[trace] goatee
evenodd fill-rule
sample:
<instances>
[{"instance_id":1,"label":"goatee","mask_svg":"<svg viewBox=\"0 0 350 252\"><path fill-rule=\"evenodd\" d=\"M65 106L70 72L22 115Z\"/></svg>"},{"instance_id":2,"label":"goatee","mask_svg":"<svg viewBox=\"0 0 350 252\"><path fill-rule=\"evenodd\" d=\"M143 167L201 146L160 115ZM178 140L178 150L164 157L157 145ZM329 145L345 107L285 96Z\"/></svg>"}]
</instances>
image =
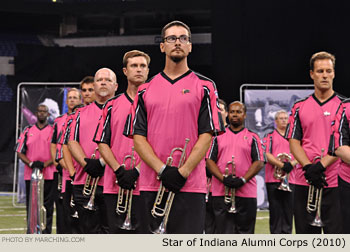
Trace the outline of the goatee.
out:
<instances>
[{"instance_id":1,"label":"goatee","mask_svg":"<svg viewBox=\"0 0 350 252\"><path fill-rule=\"evenodd\" d=\"M182 56L172 56L170 57L171 59L174 63L178 63L184 59L186 57Z\"/></svg>"}]
</instances>

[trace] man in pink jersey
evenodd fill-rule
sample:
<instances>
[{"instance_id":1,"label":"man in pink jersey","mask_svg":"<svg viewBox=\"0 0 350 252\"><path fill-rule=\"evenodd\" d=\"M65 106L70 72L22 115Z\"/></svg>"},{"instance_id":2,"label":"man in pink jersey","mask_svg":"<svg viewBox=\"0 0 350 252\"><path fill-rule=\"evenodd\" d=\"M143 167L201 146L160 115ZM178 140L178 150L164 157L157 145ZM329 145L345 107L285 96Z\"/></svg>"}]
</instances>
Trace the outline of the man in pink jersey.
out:
<instances>
[{"instance_id":1,"label":"man in pink jersey","mask_svg":"<svg viewBox=\"0 0 350 252\"><path fill-rule=\"evenodd\" d=\"M206 165L207 184L206 205L205 229L205 234L214 234L215 232L215 217L213 207L212 194L211 190L212 176L211 172L210 172L208 167ZM228 114L227 105L225 101L221 99L218 99L219 109L225 129L227 126L227 118Z\"/></svg>"},{"instance_id":2,"label":"man in pink jersey","mask_svg":"<svg viewBox=\"0 0 350 252\"><path fill-rule=\"evenodd\" d=\"M106 103L103 109L103 114L98 126L94 140L98 144L100 152L107 165L104 176L104 186L103 190L105 202L107 209L107 216L110 233L137 233L139 225L136 213L140 208L138 204L139 198L139 185L136 181L139 175L140 158L135 151L131 151L134 145L132 139L123 135L123 132L126 120L137 92L138 87L145 82L148 77L150 58L146 53L137 50L133 50L126 53L123 58L123 71L128 80L128 84L126 92L111 99ZM133 192L131 212L131 224L134 230L132 231L125 231L121 228L126 218L127 210L124 214L122 207L125 203L125 199L120 206L120 213L116 212L117 201L120 187L126 190L134 189ZM123 165L125 157L134 154L133 167L138 167L133 169L130 167L131 158L125 160L125 164ZM123 179L116 184L116 174ZM124 173L122 177L119 173Z\"/></svg>"},{"instance_id":3,"label":"man in pink jersey","mask_svg":"<svg viewBox=\"0 0 350 252\"><path fill-rule=\"evenodd\" d=\"M161 36L163 40L160 44L160 48L166 57L164 70L139 87L133 106L132 115L127 121L125 134L133 136L135 148L142 160L140 177L139 181L140 187L140 205L142 210L140 229L142 233L148 233L157 228L162 219L152 217L151 210L160 184L159 177L163 186L176 194L170 210L166 233L203 233L205 218L205 207L206 177L204 156L209 147L211 138L213 133L221 132L224 128L219 123L219 118L215 85L211 80L190 70L187 63L187 57L192 49L190 28L180 21L174 21L163 27ZM166 166L166 160L174 148L184 148L186 139L189 139L185 152L187 161L178 169L181 153L177 150L173 156L173 163Z\"/></svg>"},{"instance_id":4,"label":"man in pink jersey","mask_svg":"<svg viewBox=\"0 0 350 252\"><path fill-rule=\"evenodd\" d=\"M261 143L258 135L244 127L244 123L246 116L246 108L243 103L236 101L229 104L228 117L230 124L225 133L214 138L207 161L207 167L214 176L212 180L212 188L213 204L215 220L215 233L240 233L238 234L248 233L253 234L255 226L257 203L257 188L255 176L261 169L264 163L264 158ZM235 190L234 204L230 203L227 204L224 200L225 191L225 187ZM229 210L234 205L236 209L236 213L230 213Z\"/></svg>"},{"instance_id":5,"label":"man in pink jersey","mask_svg":"<svg viewBox=\"0 0 350 252\"><path fill-rule=\"evenodd\" d=\"M342 103L339 108L337 113L335 123L333 126L334 136L331 140L329 152L334 155L335 154L343 160L342 164L340 167L338 175L338 181L340 200L341 198L340 205L342 214L343 224L343 233L350 234L350 173L350 133L349 125L350 113L350 99L345 99Z\"/></svg>"},{"instance_id":6,"label":"man in pink jersey","mask_svg":"<svg viewBox=\"0 0 350 252\"><path fill-rule=\"evenodd\" d=\"M26 195L27 217L28 219L29 191L30 193L30 181L33 168L38 168L42 170L43 176L45 181L44 184L44 205L46 209L46 228L42 233L50 234L52 231L52 222L54 207L54 198L53 191L54 193L53 183L55 168L52 164L52 161L50 151L50 142L53 130L47 121L49 114L47 105L39 105L36 112L37 122L36 124L25 128L21 134L17 142L16 151L18 156L25 164L24 178L26 185Z\"/></svg>"},{"instance_id":7,"label":"man in pink jersey","mask_svg":"<svg viewBox=\"0 0 350 252\"><path fill-rule=\"evenodd\" d=\"M96 101L76 111L70 126L70 132L68 146L71 153L74 158L79 164L77 168L73 184L73 188L74 202L77 208L79 219L79 228L84 233L108 233L108 227L106 213L106 208L103 197L104 168L105 164L97 148L97 144L93 140L99 119L102 114L102 107L107 100L113 97L118 86L116 76L114 72L107 68L102 68L96 71L94 85L95 95ZM92 210L86 209L87 205L92 196L86 196L82 193L88 174L92 178L98 179L98 185L95 191L94 205L96 209Z\"/></svg>"},{"instance_id":8,"label":"man in pink jersey","mask_svg":"<svg viewBox=\"0 0 350 252\"><path fill-rule=\"evenodd\" d=\"M270 233L275 234L292 234L293 205L294 178L293 165L295 162L291 163L292 160L288 161L277 157L282 154L287 154L292 158L289 147L289 143L284 137L288 120L288 113L284 110L276 111L275 118L275 123L276 127L275 130L267 134L264 139L266 157L268 162L265 167L265 180L269 205L269 213ZM291 192L278 189L281 185L281 180L274 176L276 169L279 169L281 174L288 176L288 181Z\"/></svg>"},{"instance_id":9,"label":"man in pink jersey","mask_svg":"<svg viewBox=\"0 0 350 252\"><path fill-rule=\"evenodd\" d=\"M57 169L58 173L55 173L55 181L60 180L59 183L61 183L61 189L57 191L57 196L55 197L56 211L56 233L70 233L69 226L70 228L70 212L69 201L63 201L65 191L66 187L66 181L70 180L68 171L66 166L64 162L58 162L62 158L58 158L58 155L62 147L61 140L63 137L63 129L66 123L68 115L72 113L73 108L77 105L81 103L81 94L78 89L72 88L67 92L66 99L66 103L68 108L68 112L56 118L53 125L54 130L51 141L51 154L53 162ZM56 177L60 177L59 179Z\"/></svg>"},{"instance_id":10,"label":"man in pink jersey","mask_svg":"<svg viewBox=\"0 0 350 252\"><path fill-rule=\"evenodd\" d=\"M332 123L335 119L336 112L343 98L333 91L333 80L335 76L335 56L326 52L319 52L312 55L310 62L310 76L314 83L315 93L295 103L292 109L286 132L286 138L289 139L290 149L293 155L300 165L295 166L295 175L294 214L296 233L321 233L322 229L324 233L342 233L342 226L338 186L338 171L341 165L340 160L327 154L329 143L329 139L332 132ZM324 225L323 228L310 225L315 218L316 211L307 212L308 190L309 186L308 182L316 188L323 188L321 203L321 219ZM324 157L319 161L320 156Z\"/></svg>"}]
</instances>

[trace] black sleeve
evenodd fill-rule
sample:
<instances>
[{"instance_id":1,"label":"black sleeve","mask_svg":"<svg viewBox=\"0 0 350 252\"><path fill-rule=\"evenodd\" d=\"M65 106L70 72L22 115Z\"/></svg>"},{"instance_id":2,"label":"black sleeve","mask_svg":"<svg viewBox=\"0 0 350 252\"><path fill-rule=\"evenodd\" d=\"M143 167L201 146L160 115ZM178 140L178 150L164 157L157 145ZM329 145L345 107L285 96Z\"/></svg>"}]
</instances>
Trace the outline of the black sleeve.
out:
<instances>
[{"instance_id":1,"label":"black sleeve","mask_svg":"<svg viewBox=\"0 0 350 252\"><path fill-rule=\"evenodd\" d=\"M108 108L107 114L105 120L103 124L103 129L99 140L97 142L96 139L96 135L99 129L101 126L100 122L97 126L94 137L93 136L93 141L97 143L104 143L110 146L111 140L111 112L113 106L108 107Z\"/></svg>"},{"instance_id":2,"label":"black sleeve","mask_svg":"<svg viewBox=\"0 0 350 252\"><path fill-rule=\"evenodd\" d=\"M251 152L251 157L253 162L255 161L262 160L258 147L258 143L257 142L258 140L254 137L252 137Z\"/></svg>"},{"instance_id":3,"label":"black sleeve","mask_svg":"<svg viewBox=\"0 0 350 252\"><path fill-rule=\"evenodd\" d=\"M144 104L143 95L145 91L145 90L141 91L140 91L138 95L138 103L135 112L135 116L133 124L133 135L141 135L147 137L147 112Z\"/></svg>"},{"instance_id":4,"label":"black sleeve","mask_svg":"<svg viewBox=\"0 0 350 252\"><path fill-rule=\"evenodd\" d=\"M213 142L209 151L209 153L208 158L212 160L216 163L217 162L218 154L218 150L217 137L214 137L213 140Z\"/></svg>"},{"instance_id":5,"label":"black sleeve","mask_svg":"<svg viewBox=\"0 0 350 252\"><path fill-rule=\"evenodd\" d=\"M212 117L212 111L210 98L209 93L210 92L208 88L204 86L204 95L202 100L201 103L198 120L198 135L205 133L212 132L213 132L214 128L213 124L214 125ZM221 116L218 117L221 118Z\"/></svg>"},{"instance_id":6,"label":"black sleeve","mask_svg":"<svg viewBox=\"0 0 350 252\"><path fill-rule=\"evenodd\" d=\"M54 128L52 136L51 143L56 144L57 144L57 123L55 123L54 126Z\"/></svg>"},{"instance_id":7,"label":"black sleeve","mask_svg":"<svg viewBox=\"0 0 350 252\"><path fill-rule=\"evenodd\" d=\"M348 145L350 145L350 141L349 136L350 132L348 119L347 119L345 111L343 111L343 112L340 125L339 126L339 135L340 133L339 142L339 146Z\"/></svg>"},{"instance_id":8,"label":"black sleeve","mask_svg":"<svg viewBox=\"0 0 350 252\"><path fill-rule=\"evenodd\" d=\"M300 120L299 115L299 110L297 110L295 116L293 131L292 135L291 136L292 139L296 139L300 141L302 140L303 136L303 131L302 129Z\"/></svg>"}]
</instances>

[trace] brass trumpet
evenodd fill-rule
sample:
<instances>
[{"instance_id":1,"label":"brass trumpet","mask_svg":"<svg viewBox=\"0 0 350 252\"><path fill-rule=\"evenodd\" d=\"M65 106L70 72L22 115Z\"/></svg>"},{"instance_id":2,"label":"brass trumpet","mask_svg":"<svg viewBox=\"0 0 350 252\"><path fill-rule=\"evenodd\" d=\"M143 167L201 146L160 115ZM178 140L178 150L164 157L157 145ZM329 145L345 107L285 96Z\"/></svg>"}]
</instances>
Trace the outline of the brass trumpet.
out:
<instances>
[{"instance_id":1,"label":"brass trumpet","mask_svg":"<svg viewBox=\"0 0 350 252\"><path fill-rule=\"evenodd\" d=\"M91 195L89 200L87 204L84 207L84 208L92 211L96 211L96 208L94 203L96 191L100 177L94 178L93 178L89 175L87 175L83 190L83 194L86 196L87 196ZM98 149L97 147L94 152L91 156L91 159L95 159L96 157L96 152ZM90 182L92 180L91 184L90 186Z\"/></svg>"},{"instance_id":2,"label":"brass trumpet","mask_svg":"<svg viewBox=\"0 0 350 252\"><path fill-rule=\"evenodd\" d=\"M160 207L163 201L163 197L166 190L166 188L160 182L160 186L157 193L153 208L152 207L151 213L153 217L163 217L163 219L160 225L157 229L152 231L152 233L161 234L165 234L166 232L166 228L172 204L174 199L175 193L170 191L167 198L163 208ZM177 147L172 149L170 155L167 159L166 164L167 165L171 166L173 161L173 154L176 150L181 152L181 156L179 161L178 168L179 168L184 164L186 157L186 149L187 145L190 140L187 137L185 140L185 144L183 148Z\"/></svg>"},{"instance_id":3,"label":"brass trumpet","mask_svg":"<svg viewBox=\"0 0 350 252\"><path fill-rule=\"evenodd\" d=\"M228 211L230 213L236 213L237 211L235 205L235 190L234 188L230 188L225 186L225 190L224 201L226 204L230 204L231 202L231 205ZM232 156L232 161L228 161L225 168L225 173L224 175L225 177L229 176L229 165L231 165L231 175L234 179L236 176L236 171L234 159L234 156Z\"/></svg>"},{"instance_id":4,"label":"brass trumpet","mask_svg":"<svg viewBox=\"0 0 350 252\"><path fill-rule=\"evenodd\" d=\"M321 204L322 198L323 188L315 188L315 186L311 185L309 185L308 194L307 204L306 208L309 213L317 211L314 219L310 224L310 225L318 227L320 227L324 226L324 225L321 219ZM322 147L321 152L321 156L317 156L313 159L313 163L315 163L318 159L322 159L324 150Z\"/></svg>"},{"instance_id":5,"label":"brass trumpet","mask_svg":"<svg viewBox=\"0 0 350 252\"><path fill-rule=\"evenodd\" d=\"M96 179L97 178L92 178L88 173L86 179L83 189L83 195L86 196L90 196L95 186L97 186ZM98 150L98 147L97 147L94 152L91 156L91 159L95 159L96 155L96 151Z\"/></svg>"},{"instance_id":6,"label":"brass trumpet","mask_svg":"<svg viewBox=\"0 0 350 252\"><path fill-rule=\"evenodd\" d=\"M124 213L127 212L125 220L121 226L119 228L126 230L135 230L135 226L132 225L131 220L132 199L133 195L133 189L129 190L126 190L120 187L119 187L117 203L116 209L116 213L119 215ZM134 147L133 145L131 155L127 155L124 157L122 165L124 165L125 167L126 160L130 158L130 169L133 169L135 166ZM116 179L116 183L118 184L118 182ZM124 198L124 194L125 196L125 201ZM124 201L124 206L123 204Z\"/></svg>"},{"instance_id":7,"label":"brass trumpet","mask_svg":"<svg viewBox=\"0 0 350 252\"><path fill-rule=\"evenodd\" d=\"M282 169L277 166L275 166L274 169L274 173L273 175L275 179L281 180L281 183L280 186L276 189L289 192L292 192L289 185L289 174L286 174ZM277 155L277 159L282 162L291 162L291 155L290 155L286 153L280 153ZM294 163L293 167L295 165Z\"/></svg>"}]
</instances>

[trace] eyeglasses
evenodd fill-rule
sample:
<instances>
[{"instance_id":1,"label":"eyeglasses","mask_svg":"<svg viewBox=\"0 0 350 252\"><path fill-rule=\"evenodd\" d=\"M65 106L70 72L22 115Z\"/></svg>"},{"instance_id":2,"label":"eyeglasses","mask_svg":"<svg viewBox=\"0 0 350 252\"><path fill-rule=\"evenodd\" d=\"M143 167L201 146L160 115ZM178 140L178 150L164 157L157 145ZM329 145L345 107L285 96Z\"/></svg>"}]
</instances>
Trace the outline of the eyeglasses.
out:
<instances>
[{"instance_id":1,"label":"eyeglasses","mask_svg":"<svg viewBox=\"0 0 350 252\"><path fill-rule=\"evenodd\" d=\"M169 43L175 43L178 38L180 42L184 44L186 44L190 42L191 41L190 37L186 35L182 35L178 37L175 36L175 35L172 35L165 37L164 40L165 41Z\"/></svg>"}]
</instances>

